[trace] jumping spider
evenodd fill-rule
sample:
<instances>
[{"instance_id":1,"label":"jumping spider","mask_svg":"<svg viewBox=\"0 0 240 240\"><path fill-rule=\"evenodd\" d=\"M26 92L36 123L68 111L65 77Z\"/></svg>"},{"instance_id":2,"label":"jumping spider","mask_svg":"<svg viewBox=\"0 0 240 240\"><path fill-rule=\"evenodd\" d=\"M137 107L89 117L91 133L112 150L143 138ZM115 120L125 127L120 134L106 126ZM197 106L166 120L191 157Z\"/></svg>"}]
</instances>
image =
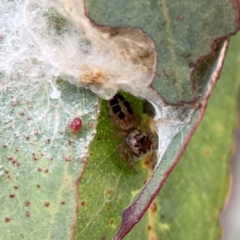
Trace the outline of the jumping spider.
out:
<instances>
[{"instance_id":1,"label":"jumping spider","mask_svg":"<svg viewBox=\"0 0 240 240\"><path fill-rule=\"evenodd\" d=\"M153 141L150 134L146 132L141 131L139 128L140 118L138 113L122 95L118 93L111 100L107 101L107 105L108 113L113 124L119 129L123 131L124 140L122 144L119 144L118 148L120 153L125 159L127 163L133 171L135 171L133 158L138 160L143 156L149 152L153 147ZM131 156L134 155L135 157Z\"/></svg>"}]
</instances>

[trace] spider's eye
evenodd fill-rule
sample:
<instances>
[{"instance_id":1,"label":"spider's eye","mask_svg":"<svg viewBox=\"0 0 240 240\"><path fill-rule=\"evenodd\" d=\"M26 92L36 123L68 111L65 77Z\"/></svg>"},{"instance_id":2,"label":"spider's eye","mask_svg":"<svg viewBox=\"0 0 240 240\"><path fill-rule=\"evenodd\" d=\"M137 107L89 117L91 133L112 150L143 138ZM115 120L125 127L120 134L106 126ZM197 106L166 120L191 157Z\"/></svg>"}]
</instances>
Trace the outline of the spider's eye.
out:
<instances>
[{"instance_id":1,"label":"spider's eye","mask_svg":"<svg viewBox=\"0 0 240 240\"><path fill-rule=\"evenodd\" d=\"M125 107L130 108L131 108L131 107L128 101L124 101L123 103Z\"/></svg>"},{"instance_id":2,"label":"spider's eye","mask_svg":"<svg viewBox=\"0 0 240 240\"><path fill-rule=\"evenodd\" d=\"M129 114L129 115L133 115L133 111L131 107L129 108L127 108L127 110Z\"/></svg>"},{"instance_id":3,"label":"spider's eye","mask_svg":"<svg viewBox=\"0 0 240 240\"><path fill-rule=\"evenodd\" d=\"M121 109L119 105L115 105L115 107L114 105L112 109L114 113L115 114L116 114L121 111Z\"/></svg>"},{"instance_id":4,"label":"spider's eye","mask_svg":"<svg viewBox=\"0 0 240 240\"><path fill-rule=\"evenodd\" d=\"M119 118L121 119L125 119L126 115L122 112L120 111L118 115Z\"/></svg>"},{"instance_id":5,"label":"spider's eye","mask_svg":"<svg viewBox=\"0 0 240 240\"><path fill-rule=\"evenodd\" d=\"M109 101L109 102L111 106L117 105L118 104L118 100L115 98L114 98Z\"/></svg>"}]
</instances>

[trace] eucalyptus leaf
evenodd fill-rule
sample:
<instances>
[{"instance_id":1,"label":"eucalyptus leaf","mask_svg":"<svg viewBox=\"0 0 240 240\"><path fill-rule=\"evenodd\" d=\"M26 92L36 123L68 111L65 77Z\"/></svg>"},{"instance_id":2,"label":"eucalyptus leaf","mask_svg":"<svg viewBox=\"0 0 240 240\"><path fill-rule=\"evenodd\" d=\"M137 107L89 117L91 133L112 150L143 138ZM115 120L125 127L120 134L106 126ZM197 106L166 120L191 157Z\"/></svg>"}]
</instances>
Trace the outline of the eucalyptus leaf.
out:
<instances>
[{"instance_id":1,"label":"eucalyptus leaf","mask_svg":"<svg viewBox=\"0 0 240 240\"><path fill-rule=\"evenodd\" d=\"M52 89L49 83L37 82L19 88L17 80L14 85L1 89L0 96L1 101L0 112L1 123L0 128L0 142L1 152L0 159L1 169L0 184L1 188L0 199L1 210L0 215L1 222L0 227L0 239L17 239L21 238L30 239L66 239L70 238L75 220L75 210L77 206L76 198L77 192L76 185L85 167L87 160L87 148L95 131L98 100L89 90L80 89L61 80L58 84L59 90L62 91L62 96L58 101L49 97ZM83 127L77 133L73 133L67 125L77 116L82 117Z\"/></svg>"}]
</instances>

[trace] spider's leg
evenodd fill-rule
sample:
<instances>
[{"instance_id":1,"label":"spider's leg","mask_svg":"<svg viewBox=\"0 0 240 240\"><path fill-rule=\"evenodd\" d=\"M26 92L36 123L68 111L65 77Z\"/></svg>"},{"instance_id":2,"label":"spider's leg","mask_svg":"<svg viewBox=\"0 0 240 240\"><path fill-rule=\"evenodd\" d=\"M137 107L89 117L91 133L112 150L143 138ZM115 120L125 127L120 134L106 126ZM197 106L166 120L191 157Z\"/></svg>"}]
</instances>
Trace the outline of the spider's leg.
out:
<instances>
[{"instance_id":1,"label":"spider's leg","mask_svg":"<svg viewBox=\"0 0 240 240\"><path fill-rule=\"evenodd\" d=\"M135 168L133 159L129 150L125 145L125 148L123 144L119 144L118 148L119 152L119 164L121 164L123 158L124 158L128 165L132 170L133 172L137 173L136 168Z\"/></svg>"}]
</instances>

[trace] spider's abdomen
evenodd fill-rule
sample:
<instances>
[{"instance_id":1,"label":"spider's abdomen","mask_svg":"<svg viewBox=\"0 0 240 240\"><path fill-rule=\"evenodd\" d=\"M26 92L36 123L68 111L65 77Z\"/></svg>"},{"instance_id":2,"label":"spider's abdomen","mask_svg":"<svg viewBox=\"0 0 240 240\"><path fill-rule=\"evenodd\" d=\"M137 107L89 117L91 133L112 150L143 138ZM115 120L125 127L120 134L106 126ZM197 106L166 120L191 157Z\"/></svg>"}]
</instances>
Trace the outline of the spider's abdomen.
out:
<instances>
[{"instance_id":1,"label":"spider's abdomen","mask_svg":"<svg viewBox=\"0 0 240 240\"><path fill-rule=\"evenodd\" d=\"M144 133L136 129L135 129L129 133L125 140L127 145L128 145L132 152L138 157L139 157L145 154L150 150L152 146L152 142L148 136Z\"/></svg>"}]
</instances>

